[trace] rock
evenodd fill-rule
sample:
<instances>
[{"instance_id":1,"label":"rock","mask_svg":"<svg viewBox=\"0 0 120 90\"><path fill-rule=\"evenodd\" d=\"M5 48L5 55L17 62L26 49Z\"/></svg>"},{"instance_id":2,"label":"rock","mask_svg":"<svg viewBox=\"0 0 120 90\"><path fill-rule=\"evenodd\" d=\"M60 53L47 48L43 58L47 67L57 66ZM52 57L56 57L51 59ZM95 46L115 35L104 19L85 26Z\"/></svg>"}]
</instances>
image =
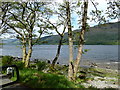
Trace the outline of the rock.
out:
<instances>
[{"instance_id":1,"label":"rock","mask_svg":"<svg viewBox=\"0 0 120 90\"><path fill-rule=\"evenodd\" d=\"M86 75L82 74L83 75L79 75L78 78L83 79L87 78L86 77Z\"/></svg>"},{"instance_id":2,"label":"rock","mask_svg":"<svg viewBox=\"0 0 120 90\"><path fill-rule=\"evenodd\" d=\"M97 68L99 66L95 63L91 63L90 66L90 67L94 67Z\"/></svg>"},{"instance_id":3,"label":"rock","mask_svg":"<svg viewBox=\"0 0 120 90\"><path fill-rule=\"evenodd\" d=\"M110 66L107 66L106 69L110 69Z\"/></svg>"},{"instance_id":4,"label":"rock","mask_svg":"<svg viewBox=\"0 0 120 90\"><path fill-rule=\"evenodd\" d=\"M63 65L64 67L68 67L70 65L65 65L67 64Z\"/></svg>"},{"instance_id":5,"label":"rock","mask_svg":"<svg viewBox=\"0 0 120 90\"><path fill-rule=\"evenodd\" d=\"M84 71L80 71L80 73L86 74L86 72Z\"/></svg>"},{"instance_id":6,"label":"rock","mask_svg":"<svg viewBox=\"0 0 120 90\"><path fill-rule=\"evenodd\" d=\"M34 59L34 63L37 63L38 61L38 59Z\"/></svg>"}]
</instances>

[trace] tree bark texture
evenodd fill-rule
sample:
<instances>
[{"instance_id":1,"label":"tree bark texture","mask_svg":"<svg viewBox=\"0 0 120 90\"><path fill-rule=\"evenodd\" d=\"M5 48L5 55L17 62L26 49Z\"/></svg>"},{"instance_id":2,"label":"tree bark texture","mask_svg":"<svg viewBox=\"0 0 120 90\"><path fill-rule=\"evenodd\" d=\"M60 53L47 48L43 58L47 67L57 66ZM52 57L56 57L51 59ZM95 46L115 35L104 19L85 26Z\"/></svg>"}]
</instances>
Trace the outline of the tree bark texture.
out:
<instances>
[{"instance_id":1,"label":"tree bark texture","mask_svg":"<svg viewBox=\"0 0 120 90\"><path fill-rule=\"evenodd\" d=\"M56 55L53 61L52 62L52 67L53 69L59 57L62 44L63 36L60 37L59 45L58 46Z\"/></svg>"},{"instance_id":2,"label":"tree bark texture","mask_svg":"<svg viewBox=\"0 0 120 90\"><path fill-rule=\"evenodd\" d=\"M74 71L73 67L74 69L73 62L73 41L72 30L71 23L71 19L70 6L68 1L66 1L66 7L67 21L68 33L69 47L69 63L68 74L68 78L69 80L73 80L74 79L73 76Z\"/></svg>"},{"instance_id":3,"label":"tree bark texture","mask_svg":"<svg viewBox=\"0 0 120 90\"><path fill-rule=\"evenodd\" d=\"M32 45L33 47L32 42L32 33L30 31L30 36L28 37L30 37L28 41L28 52L26 57L25 66L25 67L29 67L30 60L32 53Z\"/></svg>"},{"instance_id":4,"label":"tree bark texture","mask_svg":"<svg viewBox=\"0 0 120 90\"><path fill-rule=\"evenodd\" d=\"M88 0L85 1L85 0L84 1L84 9L82 17L82 28L80 32L79 42L78 49L78 53L76 59L74 63L74 78L76 78L77 73L80 62L81 56L82 58L82 53L84 41L84 35L86 30L87 16L88 4Z\"/></svg>"},{"instance_id":5,"label":"tree bark texture","mask_svg":"<svg viewBox=\"0 0 120 90\"><path fill-rule=\"evenodd\" d=\"M25 63L27 54L26 49L26 44L24 38L22 41L23 46L22 44L22 62Z\"/></svg>"},{"instance_id":6,"label":"tree bark texture","mask_svg":"<svg viewBox=\"0 0 120 90\"><path fill-rule=\"evenodd\" d=\"M32 47L30 47L28 51L28 53L26 57L25 66L26 67L30 66L29 65L30 60L32 53Z\"/></svg>"},{"instance_id":7,"label":"tree bark texture","mask_svg":"<svg viewBox=\"0 0 120 90\"><path fill-rule=\"evenodd\" d=\"M23 53L22 58L22 62L25 63L27 54L26 51L26 46L24 44L22 47L22 55Z\"/></svg>"}]
</instances>

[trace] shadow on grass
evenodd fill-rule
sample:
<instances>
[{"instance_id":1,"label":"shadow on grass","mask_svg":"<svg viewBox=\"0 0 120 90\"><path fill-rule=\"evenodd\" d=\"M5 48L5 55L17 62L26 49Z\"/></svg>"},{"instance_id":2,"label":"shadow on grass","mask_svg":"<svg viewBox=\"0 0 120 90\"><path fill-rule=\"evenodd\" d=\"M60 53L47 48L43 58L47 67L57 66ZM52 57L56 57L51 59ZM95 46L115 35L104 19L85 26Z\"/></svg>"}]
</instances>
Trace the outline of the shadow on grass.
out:
<instances>
[{"instance_id":1,"label":"shadow on grass","mask_svg":"<svg viewBox=\"0 0 120 90\"><path fill-rule=\"evenodd\" d=\"M75 83L68 81L66 77L62 75L53 74L40 72L36 70L27 69L23 69L25 70L20 71L20 82L26 85L31 87L32 88L83 88L83 86L81 85L75 85Z\"/></svg>"}]
</instances>

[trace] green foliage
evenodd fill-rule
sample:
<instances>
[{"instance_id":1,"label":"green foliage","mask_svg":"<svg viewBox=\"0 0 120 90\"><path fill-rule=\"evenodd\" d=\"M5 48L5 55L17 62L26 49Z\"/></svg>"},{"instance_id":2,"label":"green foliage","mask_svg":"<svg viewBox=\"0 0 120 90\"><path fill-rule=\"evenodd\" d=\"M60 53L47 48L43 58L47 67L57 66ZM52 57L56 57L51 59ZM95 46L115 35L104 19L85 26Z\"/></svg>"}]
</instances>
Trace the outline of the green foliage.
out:
<instances>
[{"instance_id":1,"label":"green foliage","mask_svg":"<svg viewBox=\"0 0 120 90\"><path fill-rule=\"evenodd\" d=\"M91 49L85 49L81 52L84 54L90 50Z\"/></svg>"},{"instance_id":2,"label":"green foliage","mask_svg":"<svg viewBox=\"0 0 120 90\"><path fill-rule=\"evenodd\" d=\"M24 67L24 63L21 61L14 61L13 57L11 56L3 56L2 59L2 66L7 65L16 65L19 69L23 69Z\"/></svg>"},{"instance_id":3,"label":"green foliage","mask_svg":"<svg viewBox=\"0 0 120 90\"><path fill-rule=\"evenodd\" d=\"M36 64L38 68L39 72L40 71L44 70L47 66L47 63L43 61L38 61Z\"/></svg>"},{"instance_id":4,"label":"green foliage","mask_svg":"<svg viewBox=\"0 0 120 90\"><path fill-rule=\"evenodd\" d=\"M21 23L17 23L13 26L15 26L19 28L24 29L26 27Z\"/></svg>"},{"instance_id":5,"label":"green foliage","mask_svg":"<svg viewBox=\"0 0 120 90\"><path fill-rule=\"evenodd\" d=\"M84 52L87 52L91 49L84 49Z\"/></svg>"},{"instance_id":6,"label":"green foliage","mask_svg":"<svg viewBox=\"0 0 120 90\"><path fill-rule=\"evenodd\" d=\"M2 66L7 65L12 65L13 59L11 56L3 56L2 59Z\"/></svg>"},{"instance_id":7,"label":"green foliage","mask_svg":"<svg viewBox=\"0 0 120 90\"><path fill-rule=\"evenodd\" d=\"M34 69L36 68L36 64L31 64L30 63L29 68Z\"/></svg>"},{"instance_id":8,"label":"green foliage","mask_svg":"<svg viewBox=\"0 0 120 90\"><path fill-rule=\"evenodd\" d=\"M79 8L82 3L79 1L78 0L77 6L78 6Z\"/></svg>"},{"instance_id":9,"label":"green foliage","mask_svg":"<svg viewBox=\"0 0 120 90\"><path fill-rule=\"evenodd\" d=\"M83 88L83 86L81 85L76 86L78 85L76 85L72 82L67 80L67 78L61 75L53 74L46 73L40 72L36 70L28 69L23 69L25 70L20 70L20 82L24 84L33 88Z\"/></svg>"},{"instance_id":10,"label":"green foliage","mask_svg":"<svg viewBox=\"0 0 120 90\"><path fill-rule=\"evenodd\" d=\"M20 72L20 83L24 84L26 86L33 88L83 88L85 87L80 84L89 80L94 80L94 77L92 76L96 76L105 77L106 75L108 76L109 74L117 77L119 76L115 76L118 74L114 75L116 74L112 71L110 72L109 70L108 73L105 69L99 68L84 68L80 67L79 69L80 69L79 75L77 76L81 75L85 75L85 78L81 79L80 77L76 78L78 79L74 82L70 81L64 76L66 76L64 70L66 71L67 67L65 66L60 66L58 65L54 68L56 68L56 71L55 72L45 73L42 72L35 69L27 68L21 69ZM87 88L91 90L95 90L98 88L91 86ZM15 80L15 76L14 78L11 79L14 80ZM63 74L62 74L59 72L63 72ZM111 89L113 88L108 88ZM33 65L35 65L34 63Z\"/></svg>"},{"instance_id":11,"label":"green foliage","mask_svg":"<svg viewBox=\"0 0 120 90\"><path fill-rule=\"evenodd\" d=\"M23 62L21 61L14 61L13 64L17 66L19 70L22 69L24 69L24 65L25 66Z\"/></svg>"},{"instance_id":12,"label":"green foliage","mask_svg":"<svg viewBox=\"0 0 120 90\"><path fill-rule=\"evenodd\" d=\"M13 78L12 76L10 80L14 81L18 80L17 79L16 71L14 71L14 75Z\"/></svg>"},{"instance_id":13,"label":"green foliage","mask_svg":"<svg viewBox=\"0 0 120 90\"><path fill-rule=\"evenodd\" d=\"M2 58L0 58L0 66L2 66Z\"/></svg>"},{"instance_id":14,"label":"green foliage","mask_svg":"<svg viewBox=\"0 0 120 90\"><path fill-rule=\"evenodd\" d=\"M0 45L4 45L4 43L0 43Z\"/></svg>"}]
</instances>

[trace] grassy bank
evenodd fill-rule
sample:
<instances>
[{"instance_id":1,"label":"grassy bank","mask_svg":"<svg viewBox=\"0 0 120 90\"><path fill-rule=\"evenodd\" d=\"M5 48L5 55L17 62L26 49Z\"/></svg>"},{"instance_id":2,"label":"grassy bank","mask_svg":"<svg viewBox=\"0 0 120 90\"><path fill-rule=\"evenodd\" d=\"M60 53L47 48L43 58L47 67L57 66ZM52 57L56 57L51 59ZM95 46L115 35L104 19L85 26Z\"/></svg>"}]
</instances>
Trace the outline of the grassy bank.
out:
<instances>
[{"instance_id":1,"label":"grassy bank","mask_svg":"<svg viewBox=\"0 0 120 90\"><path fill-rule=\"evenodd\" d=\"M28 69L23 69L25 70L20 70L20 82L25 85L32 88L83 88L83 86L81 85L77 85L74 83L70 81L68 81L66 77L62 75L55 74L49 73L44 73L36 70Z\"/></svg>"},{"instance_id":2,"label":"grassy bank","mask_svg":"<svg viewBox=\"0 0 120 90\"><path fill-rule=\"evenodd\" d=\"M30 66L31 67L27 68L22 67L25 65L20 61L16 61L12 60L10 56L4 56L6 57L2 58L2 63L3 65L7 65L9 61L9 65L16 64L18 66L20 75L20 81L18 82L27 87L34 88L89 88L89 90L93 90L98 88L102 88L113 89L117 88L118 83L118 79L120 79L120 76L117 71L99 68L87 68L79 67L78 74L77 72L77 77L76 81L69 81L67 77L68 67L69 66L63 65L56 65L54 70L51 70L50 68L50 64L47 63L42 61L35 62L31 62ZM16 78L17 77L12 77L11 80L15 80ZM101 86L101 87L98 86L102 85Z\"/></svg>"},{"instance_id":3,"label":"grassy bank","mask_svg":"<svg viewBox=\"0 0 120 90\"><path fill-rule=\"evenodd\" d=\"M44 72L44 70L40 71L36 69L28 68L30 69L25 69L25 68L21 70L20 71L20 80L19 82L27 87L34 88L89 88L90 90L97 89L97 88L94 84L93 87L91 83L87 83L90 81L91 82L96 82L96 84L101 81L101 86L104 81L109 84L111 85L111 87L107 87L105 88L114 90L116 88L112 88L113 83L114 85L118 84L117 78L118 79L120 79L120 76L115 71L109 70L98 68L82 68L84 67L79 68L79 72L78 72L76 81L75 82L69 81L67 78L67 74L66 76L67 72L67 67L63 69L63 66L56 65L56 69L53 73L53 71L47 71L47 73ZM100 87L98 88L103 88L101 87ZM104 87L104 84L103 85Z\"/></svg>"}]
</instances>

